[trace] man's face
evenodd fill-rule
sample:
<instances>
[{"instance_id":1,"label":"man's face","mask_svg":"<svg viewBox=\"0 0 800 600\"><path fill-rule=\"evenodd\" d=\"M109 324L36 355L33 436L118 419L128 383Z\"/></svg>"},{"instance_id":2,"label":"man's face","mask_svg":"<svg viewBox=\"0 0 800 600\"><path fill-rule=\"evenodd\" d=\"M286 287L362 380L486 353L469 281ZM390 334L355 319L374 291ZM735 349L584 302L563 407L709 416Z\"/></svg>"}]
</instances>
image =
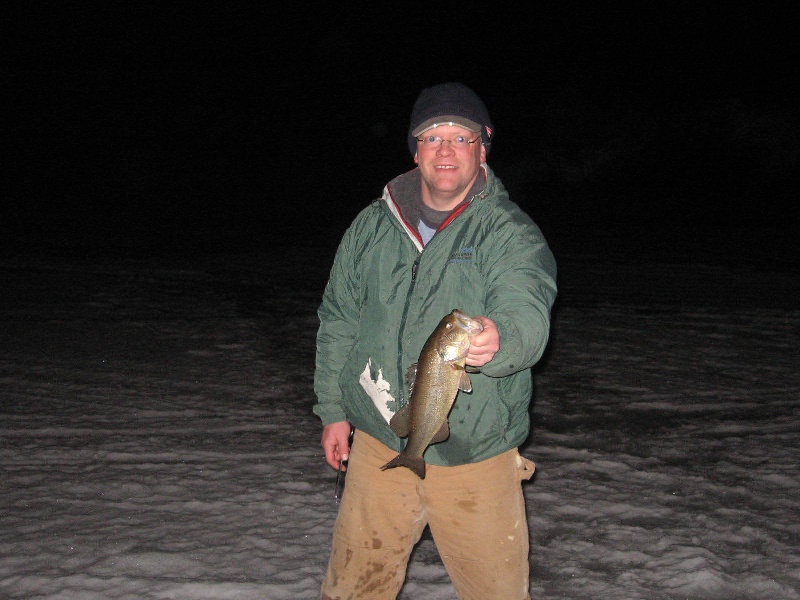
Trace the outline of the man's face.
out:
<instances>
[{"instance_id":1,"label":"man's face","mask_svg":"<svg viewBox=\"0 0 800 600\"><path fill-rule=\"evenodd\" d=\"M423 182L423 200L429 200L433 207L441 210L453 207L462 200L477 178L481 164L486 158L485 148L481 143L480 134L455 125L441 125L419 134L418 139L437 137L443 140L441 144L435 144L429 147L418 141L414 161L419 167ZM458 138L477 141L460 147L450 141Z\"/></svg>"}]
</instances>

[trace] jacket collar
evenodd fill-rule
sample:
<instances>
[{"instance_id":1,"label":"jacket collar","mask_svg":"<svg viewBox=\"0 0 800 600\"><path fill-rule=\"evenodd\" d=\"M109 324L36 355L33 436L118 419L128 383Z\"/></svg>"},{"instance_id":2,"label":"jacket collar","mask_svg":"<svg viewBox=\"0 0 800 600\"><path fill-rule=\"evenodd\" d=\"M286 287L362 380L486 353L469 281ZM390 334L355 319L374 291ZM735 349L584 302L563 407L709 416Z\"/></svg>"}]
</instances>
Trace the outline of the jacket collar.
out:
<instances>
[{"instance_id":1,"label":"jacket collar","mask_svg":"<svg viewBox=\"0 0 800 600\"><path fill-rule=\"evenodd\" d=\"M418 167L398 176L388 183L384 189L383 198L391 211L397 218L420 251L424 244L417 228L420 219L421 191L421 175ZM486 189L491 171L485 162L482 166L482 174L478 177L462 203L453 210L440 226L439 231L445 227L471 203L473 199Z\"/></svg>"}]
</instances>

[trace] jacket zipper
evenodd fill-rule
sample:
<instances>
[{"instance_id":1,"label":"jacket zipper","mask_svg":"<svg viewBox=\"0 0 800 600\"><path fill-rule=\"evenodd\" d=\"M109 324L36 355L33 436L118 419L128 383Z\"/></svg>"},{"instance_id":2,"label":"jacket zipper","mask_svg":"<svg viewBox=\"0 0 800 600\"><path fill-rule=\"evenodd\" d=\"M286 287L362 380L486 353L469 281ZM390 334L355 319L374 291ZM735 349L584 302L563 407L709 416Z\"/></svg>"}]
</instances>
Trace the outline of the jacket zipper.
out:
<instances>
[{"instance_id":1,"label":"jacket zipper","mask_svg":"<svg viewBox=\"0 0 800 600\"><path fill-rule=\"evenodd\" d=\"M407 404L407 400L405 396L405 389L403 383L405 379L405 371L410 365L403 366L403 337L408 313L416 282L416 278L422 255L421 251L412 264L411 273L411 283L406 298L398 332L397 349L397 365L398 387L398 406L401 408Z\"/></svg>"}]
</instances>

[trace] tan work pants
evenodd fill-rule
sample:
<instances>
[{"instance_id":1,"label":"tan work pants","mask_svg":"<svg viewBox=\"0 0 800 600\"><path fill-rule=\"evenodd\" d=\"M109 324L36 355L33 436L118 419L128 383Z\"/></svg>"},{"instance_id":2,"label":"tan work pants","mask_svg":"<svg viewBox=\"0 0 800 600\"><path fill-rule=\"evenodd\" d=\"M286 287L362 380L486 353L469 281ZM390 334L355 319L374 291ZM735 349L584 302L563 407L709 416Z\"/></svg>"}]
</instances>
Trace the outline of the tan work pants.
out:
<instances>
[{"instance_id":1,"label":"tan work pants","mask_svg":"<svg viewBox=\"0 0 800 600\"><path fill-rule=\"evenodd\" d=\"M521 456L516 449L478 463L452 467L427 466L426 478L422 480L404 466L381 472L380 467L396 456L395 452L365 433L357 431L351 451L342 502L335 526L332 552L321 593L322 600L394 600L402 587L410 554L428 524L443 562L461 600L529 600L529 538L521 480L531 478L534 464Z\"/></svg>"}]
</instances>

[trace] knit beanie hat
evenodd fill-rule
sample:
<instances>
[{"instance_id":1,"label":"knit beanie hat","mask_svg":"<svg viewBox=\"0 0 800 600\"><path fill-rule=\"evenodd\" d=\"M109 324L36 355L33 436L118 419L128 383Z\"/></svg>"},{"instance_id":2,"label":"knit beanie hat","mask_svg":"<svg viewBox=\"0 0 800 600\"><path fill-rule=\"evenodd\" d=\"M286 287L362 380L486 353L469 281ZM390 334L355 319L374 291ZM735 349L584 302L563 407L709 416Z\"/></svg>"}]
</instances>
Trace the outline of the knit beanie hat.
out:
<instances>
[{"instance_id":1,"label":"knit beanie hat","mask_svg":"<svg viewBox=\"0 0 800 600\"><path fill-rule=\"evenodd\" d=\"M417 137L422 133L438 125L451 124L463 127L473 132L481 134L482 142L488 153L494 132L487 110L483 102L472 89L462 84L451 82L436 85L422 90L414 105L411 116L408 137L409 148L413 157L417 150Z\"/></svg>"}]
</instances>

